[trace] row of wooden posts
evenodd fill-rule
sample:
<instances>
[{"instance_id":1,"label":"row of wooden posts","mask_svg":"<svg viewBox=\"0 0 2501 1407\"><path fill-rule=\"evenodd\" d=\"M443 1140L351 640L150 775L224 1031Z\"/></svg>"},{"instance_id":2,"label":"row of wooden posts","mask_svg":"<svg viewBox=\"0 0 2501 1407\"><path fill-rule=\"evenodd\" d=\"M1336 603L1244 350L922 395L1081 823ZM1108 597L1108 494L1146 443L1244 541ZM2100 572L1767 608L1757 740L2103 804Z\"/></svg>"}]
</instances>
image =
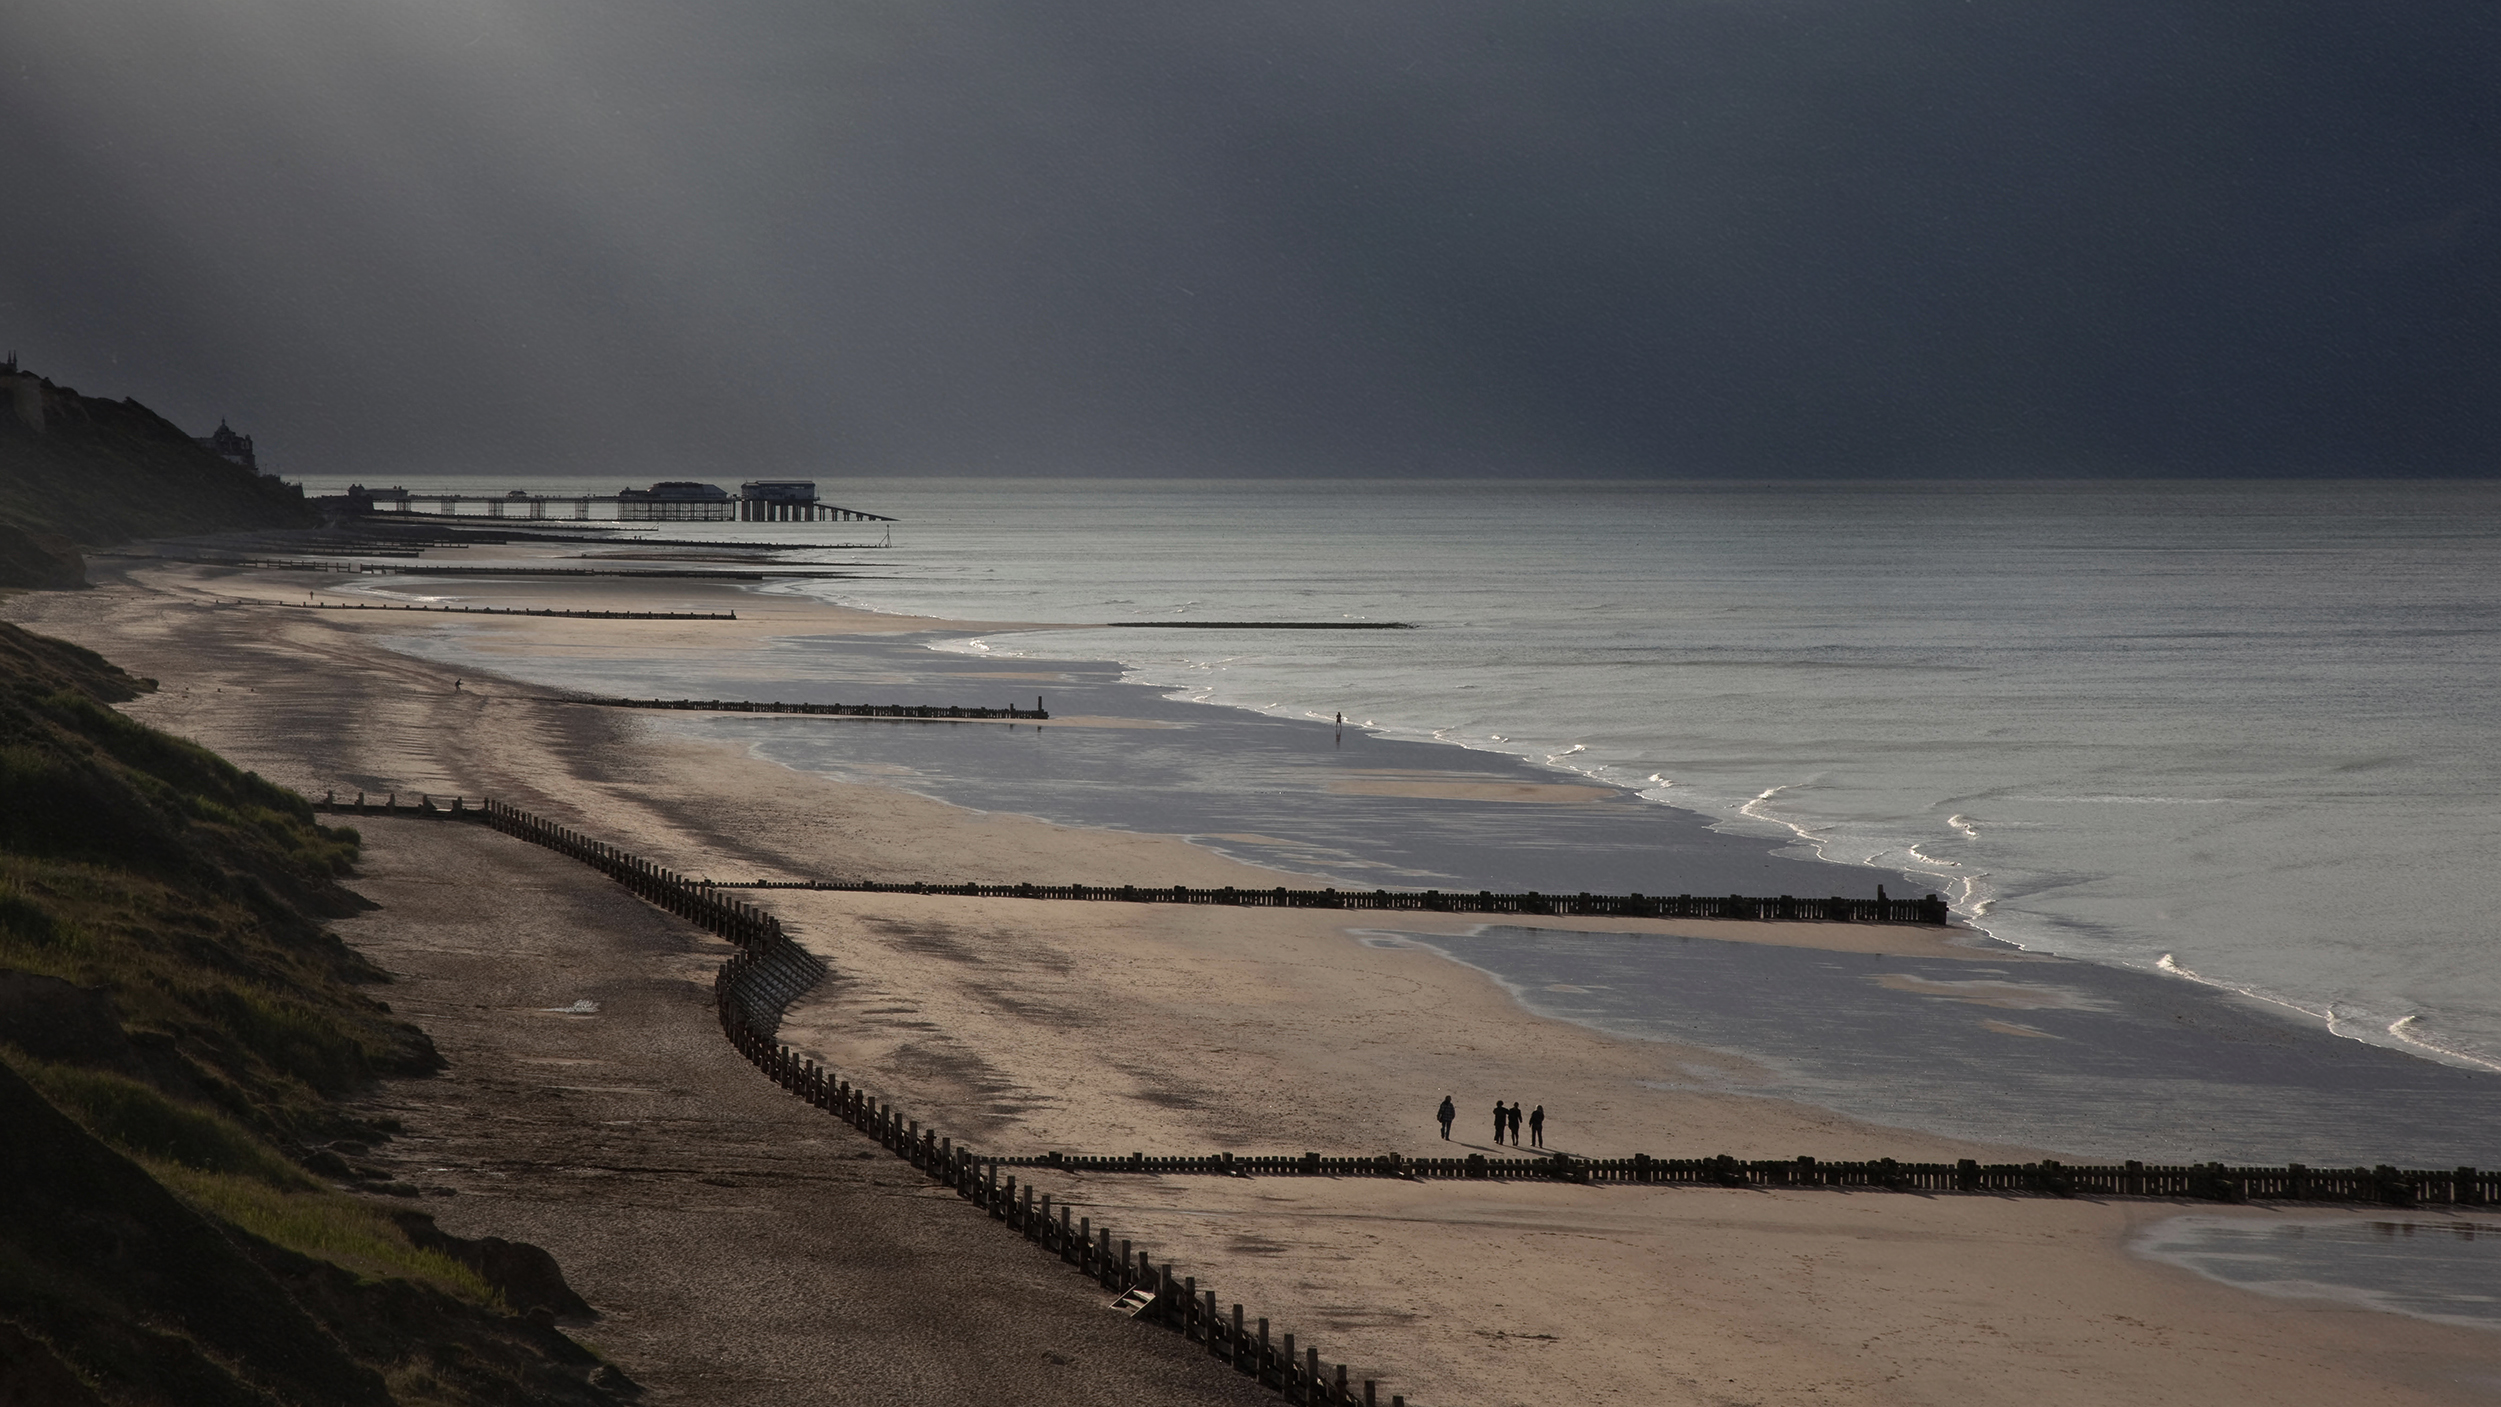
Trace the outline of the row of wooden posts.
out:
<instances>
[{"instance_id":1,"label":"row of wooden posts","mask_svg":"<svg viewBox=\"0 0 2501 1407\"><path fill-rule=\"evenodd\" d=\"M485 564L405 562L370 563L347 560L317 561L294 558L256 558L151 554L151 559L257 570L282 570L343 574L467 576L472 577L598 577L616 579L689 579L763 581L796 578L830 578L854 576L855 572L807 567L742 569L738 568L680 567L631 568L527 566Z\"/></svg>"},{"instance_id":2,"label":"row of wooden posts","mask_svg":"<svg viewBox=\"0 0 2501 1407\"><path fill-rule=\"evenodd\" d=\"M2451 1169L2315 1168L2304 1165L2150 1164L1982 1163L1909 1163L1896 1161L1742 1160L1731 1157L1578 1159L1563 1155L1515 1158L1486 1157L1408 1158L1394 1153L1356 1157L1200 1155L1168 1157L1049 1154L987 1157L993 1166L1099 1173L1562 1180L1571 1182L1778 1188L1821 1187L1937 1192L2184 1197L2220 1201L2312 1201L2390 1205L2501 1206L2501 1170L2463 1166ZM728 993L749 1030L771 1035L782 1007L824 975L823 965L782 935L778 920L753 906L722 897L725 886L690 878L503 803L422 798L402 807L393 793L374 803L360 792L352 804L327 794L317 810L477 819L595 866L641 896L742 945ZM1228 891L1031 886L864 884L766 885L888 892L1203 902L1198 896Z\"/></svg>"},{"instance_id":3,"label":"row of wooden posts","mask_svg":"<svg viewBox=\"0 0 2501 1407\"><path fill-rule=\"evenodd\" d=\"M1945 924L1948 906L1935 894L1922 899L1872 899L1678 895L1668 896L1387 890L1191 888L1183 886L1115 886L901 882L862 880L824 880L723 882L691 878L686 881L708 891L785 889L962 897L1554 916L1741 919L1753 921L1813 921ZM917 710L878 706L876 716L1049 717L1038 710L993 709ZM360 812L401 810L393 792L385 801L371 803L361 791L352 804L327 794L321 808ZM461 815L467 802L461 797L440 805L429 794L407 809ZM816 705L758 705L757 709L869 711L871 706ZM676 703L597 700L615 706L674 708Z\"/></svg>"},{"instance_id":4,"label":"row of wooden posts","mask_svg":"<svg viewBox=\"0 0 2501 1407\"><path fill-rule=\"evenodd\" d=\"M1352 1157L1199 1155L1172 1157L1050 1154L988 1157L994 1167L1059 1169L1072 1172L1218 1175L1526 1179L1723 1187L1815 1187L1944 1192L2185 1197L2220 1201L2317 1201L2390 1205L2501 1206L2501 1170L2461 1166L2453 1169L2315 1168L2304 1165L2150 1164L2068 1164L2053 1160L2022 1164L1908 1163L1895 1161L1741 1160L1732 1157L1581 1159L1564 1156L1407 1158L1395 1153ZM359 791L353 804L338 801L334 791L315 807L327 811L474 818L597 867L637 894L741 945L743 952L723 969L723 992L749 1030L770 1035L784 1006L825 974L823 965L783 935L777 918L718 892L737 887L817 888L877 892L1220 903L1200 896L1231 893L1309 895L1315 891L1237 891L1134 888L835 883L728 886L690 878L503 803L455 798L439 806L430 794L403 808L393 792L377 803ZM1354 902L1375 896L1321 891Z\"/></svg>"},{"instance_id":5,"label":"row of wooden posts","mask_svg":"<svg viewBox=\"0 0 2501 1407\"><path fill-rule=\"evenodd\" d=\"M238 602L244 604L273 604L297 609L405 611L510 615L615 620L737 620L736 612L672 612L399 604L277 601L273 602Z\"/></svg>"},{"instance_id":6,"label":"row of wooden posts","mask_svg":"<svg viewBox=\"0 0 2501 1407\"><path fill-rule=\"evenodd\" d=\"M1119 886L896 882L865 880L805 880L726 883L717 888L788 889L975 897L1272 907L1626 918L1946 924L1948 904L1934 893L1918 899L1723 895L1569 894L1388 890L1193 888L1181 886Z\"/></svg>"},{"instance_id":7,"label":"row of wooden posts","mask_svg":"<svg viewBox=\"0 0 2501 1407\"><path fill-rule=\"evenodd\" d=\"M1000 719L1046 721L1052 716L1041 708L1039 698L1035 708L964 706L785 703L732 700L644 699L598 697L572 701L606 707L691 711L923 719Z\"/></svg>"},{"instance_id":8,"label":"row of wooden posts","mask_svg":"<svg viewBox=\"0 0 2501 1407\"><path fill-rule=\"evenodd\" d=\"M1832 1162L1809 1157L1779 1160L1742 1160L1727 1156L1676 1159L1642 1155L1613 1159L1576 1158L1562 1154L1507 1159L1474 1153L1461 1157L1412 1158L1393 1153L1367 1156L1240 1156L1230 1153L1176 1157L1074 1155L1054 1153L992 1159L1001 1167L1160 1175L1297 1176L1552 1180L1586 1184L1630 1184L1741 1188L1848 1188L1895 1191L2137 1196L2228 1201L2269 1200L2355 1202L2396 1206L2501 1204L2501 1171L2464 1166L2451 1170L2407 1170L2388 1166L2341 1169L2213 1163L2080 1165L2051 1160L2019 1164L1983 1164L1969 1158L1955 1162L1905 1163L1890 1159Z\"/></svg>"},{"instance_id":9,"label":"row of wooden posts","mask_svg":"<svg viewBox=\"0 0 2501 1407\"><path fill-rule=\"evenodd\" d=\"M1024 1237L1122 1297L1119 1307L1176 1331L1294 1402L1376 1406L1376 1382L1350 1385L1344 1364L1324 1368L1316 1348L1272 1337L1266 1318L1251 1326L1238 1303L1225 1314L1216 1294L1073 1213L1007 1170L1178 1175L1530 1179L1742 1188L1853 1188L1974 1194L2103 1195L2464 1207L2501 1205L2501 1172L2466 1167L2444 1170L2275 1166L2026 1163L1772 1160L1632 1157L1619 1159L1364 1156L1195 1156L987 1155L961 1147L776 1041L782 1010L826 975L825 965L789 939L777 918L702 883L556 823L495 801L435 807L429 796L405 813L471 819L594 866L649 902L729 940L740 949L715 974L716 1005L725 1034L737 1049L785 1089L846 1121Z\"/></svg>"},{"instance_id":10,"label":"row of wooden posts","mask_svg":"<svg viewBox=\"0 0 2501 1407\"><path fill-rule=\"evenodd\" d=\"M777 1017L791 995L790 960L775 951L750 948L733 956L716 975L716 1003L726 1036L767 1076L805 1101L847 1122L1034 1244L1118 1296L1115 1307L1205 1345L1208 1352L1294 1403L1378 1407L1378 1380L1350 1381L1347 1364L1324 1365L1317 1346L1298 1347L1293 1333L1272 1336L1269 1318L1247 1319L1243 1304L1223 1307L1218 1294L1133 1245L1061 1203L1000 1170L1033 1160L992 1158L961 1147L776 1041L771 1031L749 1023L751 1013ZM1389 1407L1405 1407L1405 1396L1392 1394Z\"/></svg>"},{"instance_id":11,"label":"row of wooden posts","mask_svg":"<svg viewBox=\"0 0 2501 1407\"><path fill-rule=\"evenodd\" d=\"M1181 1333L1293 1403L1378 1407L1376 1381L1350 1385L1346 1364L1323 1366L1316 1346L1297 1347L1292 1333L1272 1343L1269 1320L1257 1318L1255 1332L1245 1327L1244 1306L1231 1304L1229 1319L1218 1314L1218 1293L1151 1261L1149 1255L1083 1217L1073 1225L1063 1204L1054 1223L1047 1194L1037 1208L1032 1188L999 1174L1004 1161L965 1150L777 1042L773 1035L785 1006L826 974L825 965L788 938L777 918L570 828L492 800L470 809L458 800L438 815L475 817L498 830L594 866L648 901L734 943L739 949L715 972L716 1007L726 1036L738 1050L784 1088L851 1125L1121 1298L1115 1303L1134 1317ZM1404 1395L1392 1395L1389 1407L1407 1407Z\"/></svg>"}]
</instances>

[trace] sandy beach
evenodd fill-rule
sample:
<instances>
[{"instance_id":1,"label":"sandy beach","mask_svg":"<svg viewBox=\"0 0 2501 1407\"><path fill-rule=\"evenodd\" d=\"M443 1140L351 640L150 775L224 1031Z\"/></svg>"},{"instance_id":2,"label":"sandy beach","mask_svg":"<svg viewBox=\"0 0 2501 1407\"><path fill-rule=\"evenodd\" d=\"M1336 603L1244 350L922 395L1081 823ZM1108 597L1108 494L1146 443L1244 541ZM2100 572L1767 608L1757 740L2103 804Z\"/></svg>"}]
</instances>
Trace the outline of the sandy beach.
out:
<instances>
[{"instance_id":1,"label":"sandy beach","mask_svg":"<svg viewBox=\"0 0 2501 1407\"><path fill-rule=\"evenodd\" d=\"M2487 1401L2501 1388L2501 1336L2315 1299L2264 1298L2127 1252L2146 1227L2212 1204L1886 1194L1047 1175L1043 1189L1417 1403L2437 1403ZM961 1142L1000 1152L1441 1152L1432 1106L1458 1095L1457 1143L1483 1149L1496 1097L1557 1110L1547 1142L1578 1155L1995 1158L2040 1151L1958 1142L1743 1092L1744 1062L1702 1047L1621 1038L1532 1015L1492 980L1422 944L1456 917L1139 906L766 891L758 895L835 973L789 1013L782 1038ZM1303 881L1170 836L1083 828L950 805L892 787L804 775L644 714L549 700L544 689L424 661L404 640L456 629L471 658L702 657L744 651L762 688L778 642L798 637L893 637L935 625L693 579L464 578L467 602L586 609L738 611L735 623L362 613L281 607L340 581L307 573L105 563L94 591L12 597L9 618L90 647L164 686L126 709L295 789L497 796L683 870L724 880L859 875L904 879L1266 886ZM461 1233L530 1235L625 1299L656 1268L603 1256L594 1243L604 1186L588 1181L535 1203L456 1198ZM1611 921L1583 928L2007 964L1945 932L1823 924L1759 925ZM1466 795L1462 779L1378 774L1352 784L1403 797ZM1556 783L1497 796L1523 806L1580 807L1589 789ZM375 826L369 871L404 873L407 842ZM840 1383L784 1382L775 1394L792 1401L842 1401ZM699 994L709 972L691 944L668 978ZM1151 721L1079 716L1052 727L1113 729ZM715 1043L697 999L669 1008ZM701 1327L704 1303L680 1299L668 1311ZM509 865L481 833L475 866ZM582 978L619 959L584 949ZM852 1135L827 1121L825 1159ZM867 720L809 720L814 727L891 727Z\"/></svg>"}]
</instances>

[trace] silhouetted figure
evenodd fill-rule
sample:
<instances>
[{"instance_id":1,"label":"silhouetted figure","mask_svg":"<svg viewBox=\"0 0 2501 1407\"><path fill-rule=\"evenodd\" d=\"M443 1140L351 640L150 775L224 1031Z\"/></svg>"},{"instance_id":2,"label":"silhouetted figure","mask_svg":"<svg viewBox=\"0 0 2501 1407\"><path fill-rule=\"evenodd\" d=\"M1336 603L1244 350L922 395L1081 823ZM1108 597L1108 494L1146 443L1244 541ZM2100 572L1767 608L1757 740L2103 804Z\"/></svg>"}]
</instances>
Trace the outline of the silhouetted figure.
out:
<instances>
[{"instance_id":1,"label":"silhouetted figure","mask_svg":"<svg viewBox=\"0 0 2501 1407\"><path fill-rule=\"evenodd\" d=\"M1494 1139L1497 1144L1503 1142L1505 1130L1507 1129L1509 1116L1507 1107L1498 1100L1494 1112Z\"/></svg>"},{"instance_id":2,"label":"silhouetted figure","mask_svg":"<svg viewBox=\"0 0 2501 1407\"><path fill-rule=\"evenodd\" d=\"M1522 1120L1522 1113L1518 1104L1514 1101L1509 1108L1506 1118L1511 1144L1516 1147L1519 1143Z\"/></svg>"},{"instance_id":3,"label":"silhouetted figure","mask_svg":"<svg viewBox=\"0 0 2501 1407\"><path fill-rule=\"evenodd\" d=\"M1879 883L1877 897L1879 903L1887 902L1887 896L1885 887Z\"/></svg>"},{"instance_id":4,"label":"silhouetted figure","mask_svg":"<svg viewBox=\"0 0 2501 1407\"><path fill-rule=\"evenodd\" d=\"M1541 1104L1528 1115L1527 1123L1532 1146L1544 1147L1542 1132L1545 1116Z\"/></svg>"},{"instance_id":5,"label":"silhouetted figure","mask_svg":"<svg viewBox=\"0 0 2501 1407\"><path fill-rule=\"evenodd\" d=\"M1453 1125L1457 1116L1454 1098L1446 1095L1437 1111L1437 1118L1440 1126L1441 1136L1444 1140L1450 1139Z\"/></svg>"}]
</instances>

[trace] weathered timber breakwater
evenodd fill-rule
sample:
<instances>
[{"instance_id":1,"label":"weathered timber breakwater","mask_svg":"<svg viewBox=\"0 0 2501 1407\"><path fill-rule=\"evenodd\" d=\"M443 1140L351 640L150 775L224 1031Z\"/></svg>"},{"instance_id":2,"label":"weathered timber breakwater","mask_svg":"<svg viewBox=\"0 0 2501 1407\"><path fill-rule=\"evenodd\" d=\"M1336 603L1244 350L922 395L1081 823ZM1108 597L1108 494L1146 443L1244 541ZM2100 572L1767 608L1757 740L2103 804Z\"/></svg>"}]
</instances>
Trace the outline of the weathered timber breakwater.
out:
<instances>
[{"instance_id":1,"label":"weathered timber breakwater","mask_svg":"<svg viewBox=\"0 0 2501 1407\"><path fill-rule=\"evenodd\" d=\"M977 1157L986 1168L1048 1168L1072 1172L1244 1176L1387 1176L1405 1178L1516 1178L1712 1187L1866 1188L1907 1192L2182 1197L2221 1201L2310 1201L2391 1205L2501 1206L2501 1169L2310 1168L2304 1165L2108 1164L1852 1161L1629 1157L1616 1159L1359 1156L1209 1154L1183 1157L1101 1156L1052 1153ZM339 802L334 792L312 805L323 812L485 821L598 867L639 895L751 950L788 948L794 956L757 960L730 976L753 976L733 998L749 1036L769 1042L783 1008L823 974L823 966L782 935L778 919L719 895L732 888L846 888L865 892L1016 896L1029 886L718 884L683 876L498 803L434 799ZM1168 902L1175 889L1083 889L1085 897ZM785 1047L774 1047L776 1062L793 1059Z\"/></svg>"},{"instance_id":2,"label":"weathered timber breakwater","mask_svg":"<svg viewBox=\"0 0 2501 1407\"><path fill-rule=\"evenodd\" d=\"M956 1143L775 1040L783 1010L828 974L825 964L790 940L777 918L689 877L555 823L492 800L369 804L314 803L322 811L477 821L593 866L645 900L738 946L715 974L716 1009L726 1038L783 1089L832 1114L1119 1298L1114 1307L1184 1336L1292 1403L1378 1407L1374 1381L1350 1384L1345 1364L1323 1366L1318 1349L1245 1314L1134 1245L1019 1180L1009 1169L1103 1174L1517 1179L1721 1188L1864 1189L1936 1194L2104 1196L2359 1203L2392 1206L2501 1204L2501 1172L2464 1167L2447 1170L2201 1165L2116 1165L1935 1163L1658 1157L1410 1158L1390 1152L1366 1157L1205 1155L1185 1157L984 1154ZM889 892L942 892L944 887L894 886Z\"/></svg>"},{"instance_id":3,"label":"weathered timber breakwater","mask_svg":"<svg viewBox=\"0 0 2501 1407\"><path fill-rule=\"evenodd\" d=\"M186 555L155 553L110 553L96 555L143 561L162 561L253 570L275 570L357 575L440 575L470 577L554 577L628 579L695 579L757 582L798 578L827 579L855 576L855 572L814 568L769 569L640 567L553 567L392 562L366 563L347 560L303 560L299 558Z\"/></svg>"},{"instance_id":4,"label":"weathered timber breakwater","mask_svg":"<svg viewBox=\"0 0 2501 1407\"><path fill-rule=\"evenodd\" d=\"M1357 1397L1342 1363L1325 1375L1318 1348L1305 1344L1298 1359L1293 1334L1272 1343L1267 1318L1247 1329L1242 1304L1232 1304L1229 1318L1218 1314L1218 1296L1122 1239L1061 1207L1055 1222L1047 1194L1037 1206L1031 1189L999 1174L1004 1161L961 1148L772 1040L783 1009L827 974L826 965L788 939L778 919L644 859L513 807L487 800L472 808L456 797L450 808L418 813L472 819L593 866L644 899L735 944L740 948L715 972L715 999L724 1034L739 1051L780 1086L850 1124L908 1163L1118 1296L1115 1308L1182 1334L1292 1403L1377 1407L1375 1382L1365 1381ZM1391 1407L1406 1407L1402 1394L1391 1398Z\"/></svg>"},{"instance_id":5,"label":"weathered timber breakwater","mask_svg":"<svg viewBox=\"0 0 2501 1407\"><path fill-rule=\"evenodd\" d=\"M1581 1159L1559 1154L1535 1158L1406 1158L1394 1153L1363 1157L1209 1155L1177 1157L1067 1155L1056 1153L989 1159L1001 1167L1045 1168L1070 1172L1162 1175L1384 1177L1557 1180L1582 1184L1629 1184L1732 1188L1836 1188L1912 1192L2025 1193L2062 1197L2102 1195L2219 1201L2324 1201L2396 1206L2484 1206L2501 1204L2501 1169L2403 1170L2392 1167L2316 1170L2300 1164L2244 1168L2225 1164L2151 1165L2132 1160L2118 1165L2071 1165L2053 1159L2030 1164L1906 1163L1890 1159L1830 1163L1809 1156L1783 1160L1741 1160L1733 1157Z\"/></svg>"},{"instance_id":6,"label":"weathered timber breakwater","mask_svg":"<svg viewBox=\"0 0 2501 1407\"><path fill-rule=\"evenodd\" d=\"M375 603L264 601L230 597L220 604L271 605L295 609L375 611L403 611L621 620L737 620L736 613L620 611L573 609L426 605Z\"/></svg>"},{"instance_id":7,"label":"weathered timber breakwater","mask_svg":"<svg viewBox=\"0 0 2501 1407\"><path fill-rule=\"evenodd\" d=\"M1523 915L1669 919L1947 924L1949 906L1935 894L1921 899L1882 899L1675 895L1671 896L1424 891L1201 888L1142 886L940 884L857 880L720 882L717 888L813 890L962 897Z\"/></svg>"},{"instance_id":8,"label":"weathered timber breakwater","mask_svg":"<svg viewBox=\"0 0 2501 1407\"><path fill-rule=\"evenodd\" d=\"M1046 721L1052 716L1038 705L1030 710L1007 706L1002 707L832 703L820 704L722 700L595 698L569 698L548 695L547 701L599 707L684 711L916 719L970 719Z\"/></svg>"}]
</instances>

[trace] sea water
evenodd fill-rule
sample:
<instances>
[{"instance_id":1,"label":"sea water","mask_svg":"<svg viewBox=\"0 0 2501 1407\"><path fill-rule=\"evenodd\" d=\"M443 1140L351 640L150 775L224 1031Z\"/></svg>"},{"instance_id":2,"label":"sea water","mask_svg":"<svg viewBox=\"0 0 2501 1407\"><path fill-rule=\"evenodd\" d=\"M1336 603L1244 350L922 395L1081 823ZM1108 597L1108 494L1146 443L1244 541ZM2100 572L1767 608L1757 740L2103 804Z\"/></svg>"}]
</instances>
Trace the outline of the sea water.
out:
<instances>
[{"instance_id":1,"label":"sea water","mask_svg":"<svg viewBox=\"0 0 2501 1407\"><path fill-rule=\"evenodd\" d=\"M2501 964L2493 960L2501 740L2501 486L2467 483L1591 484L856 480L821 485L835 501L901 518L879 548L880 525L666 525L666 536L816 545L792 555L854 574L760 587L918 616L1111 627L940 632L874 644L790 642L768 661L538 660L520 667L551 684L706 696L737 684L785 699L959 684L984 704L1047 686L1056 710L1105 706L1182 725L1183 737L964 729L798 730L761 718L670 719L806 769L900 782L952 800L1084 823L1168 829L1309 872L1425 887L1458 873L1513 887L1708 889L1752 863L1764 887L1859 893L1908 880L2008 946L2002 965L1490 926L1459 937L1372 928L1364 942L1423 945L1482 968L1540 1014L1746 1056L1691 1075L1695 1086L1803 1099L1892 1124L2118 1158L2501 1163ZM2135 1249L2247 1287L2491 1326L2489 1219L2245 1222L2182 1217ZM1311 804L1339 773L1503 779L1521 764L1622 789L1616 804L1572 808L1356 794ZM1163 629L1220 621L1408 623L1414 630ZM456 579L365 581L385 594L458 596ZM1319 752L1320 722L1344 714L1364 753ZM464 658L457 629L437 629L409 648Z\"/></svg>"},{"instance_id":2,"label":"sea water","mask_svg":"<svg viewBox=\"0 0 2501 1407\"><path fill-rule=\"evenodd\" d=\"M1137 679L1194 699L1499 751L1590 776L1810 854L1933 886L1989 933L2024 947L2224 985L2301 1011L2340 1034L2450 1060L2501 1066L2500 870L2490 857L2501 812L2501 486L2472 483L1801 484L1185 483L987 481L843 484L841 492L904 518L890 562L875 578L794 586L857 606L965 618L1049 621L1403 621L1415 631L1345 633L1128 629L970 637L950 647L1002 655L1114 657Z\"/></svg>"},{"instance_id":3,"label":"sea water","mask_svg":"<svg viewBox=\"0 0 2501 1407\"><path fill-rule=\"evenodd\" d=\"M957 635L926 644L995 662L1102 659L1176 698L1494 752L1598 780L1770 845L1946 895L1978 927L2019 947L2221 986L2265 1000L2341 1035L2472 1067L2501 1068L2501 970L2492 941L2501 877L2489 854L2501 824L2501 486L2466 482L1783 484L866 479L819 482L827 499L900 518L899 524L665 525L668 536L831 544L892 538L883 550L799 553L860 574L773 586L877 610L996 622L1122 623L1122 628ZM1129 629L1131 622L1407 622L1412 631ZM1553 813L1519 808L1524 832Z\"/></svg>"},{"instance_id":4,"label":"sea water","mask_svg":"<svg viewBox=\"0 0 2501 1407\"><path fill-rule=\"evenodd\" d=\"M2374 1215L2291 1215L2263 1218L2190 1215L2168 1219L2143 1232L2130 1249L2225 1283L2276 1297L2328 1300L2474 1328L2501 1328L2501 1219L2469 1214L2399 1212Z\"/></svg>"}]
</instances>

